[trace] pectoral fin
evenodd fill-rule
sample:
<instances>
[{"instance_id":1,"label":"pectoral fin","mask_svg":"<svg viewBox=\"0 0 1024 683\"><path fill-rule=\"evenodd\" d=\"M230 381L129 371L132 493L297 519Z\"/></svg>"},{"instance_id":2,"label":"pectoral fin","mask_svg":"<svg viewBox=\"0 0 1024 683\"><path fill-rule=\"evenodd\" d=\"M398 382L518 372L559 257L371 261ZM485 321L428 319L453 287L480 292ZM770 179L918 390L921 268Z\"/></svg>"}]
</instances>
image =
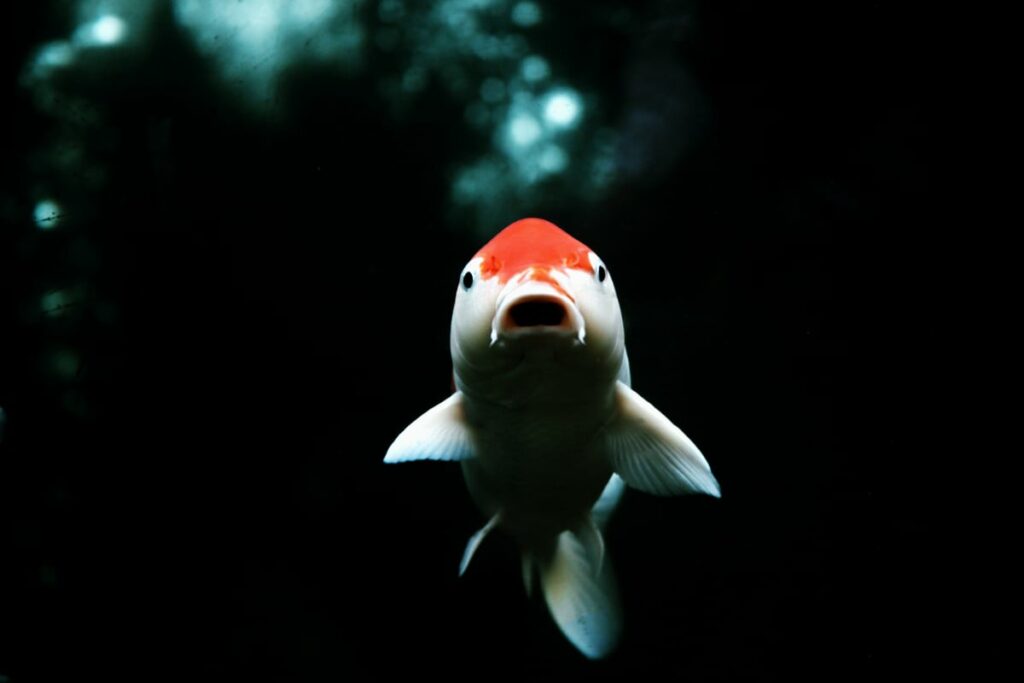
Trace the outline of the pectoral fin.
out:
<instances>
[{"instance_id":1,"label":"pectoral fin","mask_svg":"<svg viewBox=\"0 0 1024 683\"><path fill-rule=\"evenodd\" d=\"M486 536L495 528L500 521L500 513L494 515L485 525L471 536L466 545L460 565L459 570L459 576L463 575L468 567L477 549Z\"/></svg>"},{"instance_id":2,"label":"pectoral fin","mask_svg":"<svg viewBox=\"0 0 1024 683\"><path fill-rule=\"evenodd\" d=\"M594 505L591 511L592 518L599 530L603 530L606 526L612 514L622 498L624 491L626 485L621 477L616 474L612 474L599 498Z\"/></svg>"},{"instance_id":3,"label":"pectoral fin","mask_svg":"<svg viewBox=\"0 0 1024 683\"><path fill-rule=\"evenodd\" d=\"M384 463L395 463L416 460L437 460L458 461L473 457L473 448L470 433L465 422L461 392L456 392L446 400L433 407L405 428L391 445L384 459Z\"/></svg>"},{"instance_id":4,"label":"pectoral fin","mask_svg":"<svg viewBox=\"0 0 1024 683\"><path fill-rule=\"evenodd\" d=\"M716 497L720 496L719 486L707 462L695 444L661 412L622 382L618 382L616 391L617 415L606 429L607 446L612 468L631 487L656 495L670 495L692 493L703 493Z\"/></svg>"}]
</instances>

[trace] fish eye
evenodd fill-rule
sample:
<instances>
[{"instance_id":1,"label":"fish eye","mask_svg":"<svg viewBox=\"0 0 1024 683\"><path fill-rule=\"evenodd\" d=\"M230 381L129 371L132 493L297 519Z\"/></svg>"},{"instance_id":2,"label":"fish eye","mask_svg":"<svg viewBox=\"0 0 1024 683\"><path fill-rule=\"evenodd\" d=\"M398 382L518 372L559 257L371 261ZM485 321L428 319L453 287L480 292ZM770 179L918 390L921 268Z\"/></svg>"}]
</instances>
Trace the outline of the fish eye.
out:
<instances>
[{"instance_id":1,"label":"fish eye","mask_svg":"<svg viewBox=\"0 0 1024 683\"><path fill-rule=\"evenodd\" d=\"M471 272L468 271L463 274L462 280L462 284L464 289L468 290L472 287L474 280L473 276Z\"/></svg>"},{"instance_id":2,"label":"fish eye","mask_svg":"<svg viewBox=\"0 0 1024 683\"><path fill-rule=\"evenodd\" d=\"M604 266L600 265L598 268L598 272L597 275L599 282L604 282L607 276L607 272Z\"/></svg>"}]
</instances>

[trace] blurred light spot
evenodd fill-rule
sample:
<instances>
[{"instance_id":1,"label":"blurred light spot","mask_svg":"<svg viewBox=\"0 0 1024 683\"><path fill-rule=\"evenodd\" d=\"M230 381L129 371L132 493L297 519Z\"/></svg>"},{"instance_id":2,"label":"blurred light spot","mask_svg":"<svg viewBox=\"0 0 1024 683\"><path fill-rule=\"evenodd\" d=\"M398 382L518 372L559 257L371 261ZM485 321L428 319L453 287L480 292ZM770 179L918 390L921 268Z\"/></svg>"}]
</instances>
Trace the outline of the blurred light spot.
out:
<instances>
[{"instance_id":1,"label":"blurred light spot","mask_svg":"<svg viewBox=\"0 0 1024 683\"><path fill-rule=\"evenodd\" d=\"M71 302L71 298L66 290L58 290L45 294L41 299L41 309L44 314L50 317L56 317L61 315Z\"/></svg>"},{"instance_id":2,"label":"blurred light spot","mask_svg":"<svg viewBox=\"0 0 1024 683\"><path fill-rule=\"evenodd\" d=\"M521 36L509 35L502 40L503 50L503 56L512 59L519 59L527 50L527 42Z\"/></svg>"},{"instance_id":3,"label":"blurred light spot","mask_svg":"<svg viewBox=\"0 0 1024 683\"><path fill-rule=\"evenodd\" d=\"M503 173L497 164L490 160L484 160L465 169L456 177L453 187L453 194L455 201L465 204L471 204L476 202L483 196L488 196L503 184Z\"/></svg>"},{"instance_id":4,"label":"blurred light spot","mask_svg":"<svg viewBox=\"0 0 1024 683\"><path fill-rule=\"evenodd\" d=\"M472 41L472 47L475 54L482 59L488 60L498 58L504 56L504 43L500 38L490 35L478 35Z\"/></svg>"},{"instance_id":5,"label":"blurred light spot","mask_svg":"<svg viewBox=\"0 0 1024 683\"><path fill-rule=\"evenodd\" d=\"M543 109L545 119L552 125L558 127L569 127L575 123L580 113L581 106L579 96L571 90L563 89L549 95Z\"/></svg>"},{"instance_id":6,"label":"blurred light spot","mask_svg":"<svg viewBox=\"0 0 1024 683\"><path fill-rule=\"evenodd\" d=\"M0 441L3 437L7 419L5 410L0 406Z\"/></svg>"},{"instance_id":7,"label":"blurred light spot","mask_svg":"<svg viewBox=\"0 0 1024 683\"><path fill-rule=\"evenodd\" d=\"M60 207L55 201L49 199L38 202L33 213L37 227L43 230L49 230L55 228L59 225L61 216Z\"/></svg>"},{"instance_id":8,"label":"blurred light spot","mask_svg":"<svg viewBox=\"0 0 1024 683\"><path fill-rule=\"evenodd\" d=\"M277 77L283 70L300 60L317 59L333 65L353 68L358 66L365 34L359 17L363 0L248 0L244 2L203 0L173 0L174 18L191 36L201 51L214 58L224 78L246 88L254 103L272 102Z\"/></svg>"},{"instance_id":9,"label":"blurred light spot","mask_svg":"<svg viewBox=\"0 0 1024 683\"><path fill-rule=\"evenodd\" d=\"M290 0L289 4L291 12L291 19L297 22L318 22L332 7L334 0Z\"/></svg>"},{"instance_id":10,"label":"blurred light spot","mask_svg":"<svg viewBox=\"0 0 1024 683\"><path fill-rule=\"evenodd\" d=\"M45 69L58 68L70 65L74 61L75 52L71 44L65 41L55 41L45 44L39 51L35 59L35 67Z\"/></svg>"},{"instance_id":11,"label":"blurred light spot","mask_svg":"<svg viewBox=\"0 0 1024 683\"><path fill-rule=\"evenodd\" d=\"M547 173L558 173L564 170L568 164L568 157L566 153L560 146L552 144L546 147L540 154L538 158L538 164L541 170Z\"/></svg>"},{"instance_id":12,"label":"blurred light spot","mask_svg":"<svg viewBox=\"0 0 1024 683\"><path fill-rule=\"evenodd\" d=\"M550 73L550 69L546 60L539 56L535 55L527 56L522 62L521 67L522 78L530 82L535 82L540 81L548 77Z\"/></svg>"},{"instance_id":13,"label":"blurred light spot","mask_svg":"<svg viewBox=\"0 0 1024 683\"><path fill-rule=\"evenodd\" d=\"M240 40L253 45L262 44L264 50L273 51L272 46L266 42L273 38L273 34L279 27L281 23L280 12L270 4L264 3L252 3L240 4L236 5L239 9L236 26L238 31L236 35Z\"/></svg>"},{"instance_id":14,"label":"blurred light spot","mask_svg":"<svg viewBox=\"0 0 1024 683\"><path fill-rule=\"evenodd\" d=\"M523 1L516 4L513 8L511 14L512 21L519 26L524 27L530 27L540 23L542 16L541 9L535 2Z\"/></svg>"},{"instance_id":15,"label":"blurred light spot","mask_svg":"<svg viewBox=\"0 0 1024 683\"><path fill-rule=\"evenodd\" d=\"M128 27L122 18L112 14L107 14L79 28L75 35L76 41L84 45L93 46L111 46L122 41Z\"/></svg>"},{"instance_id":16,"label":"blurred light spot","mask_svg":"<svg viewBox=\"0 0 1024 683\"><path fill-rule=\"evenodd\" d=\"M390 23L400 21L405 14L405 8L400 0L382 0L378 7L378 16L382 22Z\"/></svg>"},{"instance_id":17,"label":"blurred light spot","mask_svg":"<svg viewBox=\"0 0 1024 683\"><path fill-rule=\"evenodd\" d=\"M92 33L95 39L102 44L110 45L119 42L123 37L126 30L126 26L123 20L116 16L112 15L106 15L97 20L94 25Z\"/></svg>"},{"instance_id":18,"label":"blurred light spot","mask_svg":"<svg viewBox=\"0 0 1024 683\"><path fill-rule=\"evenodd\" d=\"M534 97L529 90L521 88L516 88L514 92L511 93L512 102L519 107L532 107L534 104Z\"/></svg>"},{"instance_id":19,"label":"blurred light spot","mask_svg":"<svg viewBox=\"0 0 1024 683\"><path fill-rule=\"evenodd\" d=\"M404 73L402 80L402 87L409 92L417 92L422 90L426 87L428 74L426 70L418 66L413 66Z\"/></svg>"},{"instance_id":20,"label":"blurred light spot","mask_svg":"<svg viewBox=\"0 0 1024 683\"><path fill-rule=\"evenodd\" d=\"M485 102L492 103L498 102L504 98L506 90L504 82L495 78L488 78L482 83L480 91L481 97Z\"/></svg>"},{"instance_id":21,"label":"blurred light spot","mask_svg":"<svg viewBox=\"0 0 1024 683\"><path fill-rule=\"evenodd\" d=\"M590 178L592 190L601 190L614 180L617 168L615 159L617 144L613 131L604 130L598 132L594 138L594 153L590 165Z\"/></svg>"},{"instance_id":22,"label":"blurred light spot","mask_svg":"<svg viewBox=\"0 0 1024 683\"><path fill-rule=\"evenodd\" d=\"M475 33L478 29L477 14L485 11L495 4L494 0L442 0L435 4L435 11L440 16L442 21L457 31L468 33Z\"/></svg>"},{"instance_id":23,"label":"blurred light spot","mask_svg":"<svg viewBox=\"0 0 1024 683\"><path fill-rule=\"evenodd\" d=\"M531 145L539 139L542 133L542 129L539 123L534 117L524 114L519 114L512 119L509 125L509 137L512 143L517 146L523 147Z\"/></svg>"},{"instance_id":24,"label":"blurred light spot","mask_svg":"<svg viewBox=\"0 0 1024 683\"><path fill-rule=\"evenodd\" d=\"M470 33L477 31L477 25L475 19L468 14L468 8L457 7L459 3L447 2L440 5L439 10L445 23L452 29L459 32Z\"/></svg>"}]
</instances>

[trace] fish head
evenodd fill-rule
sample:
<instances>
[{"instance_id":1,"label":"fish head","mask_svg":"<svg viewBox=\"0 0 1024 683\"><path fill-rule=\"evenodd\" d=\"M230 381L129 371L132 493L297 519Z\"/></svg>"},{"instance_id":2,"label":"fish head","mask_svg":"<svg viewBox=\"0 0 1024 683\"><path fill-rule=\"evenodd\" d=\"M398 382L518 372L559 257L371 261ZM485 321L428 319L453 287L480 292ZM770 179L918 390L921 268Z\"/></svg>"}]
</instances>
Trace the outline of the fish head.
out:
<instances>
[{"instance_id":1,"label":"fish head","mask_svg":"<svg viewBox=\"0 0 1024 683\"><path fill-rule=\"evenodd\" d=\"M602 260L588 247L548 221L529 217L509 225L478 251L461 273L452 320L451 342L453 359L457 370L460 362L476 368L487 368L518 362L525 355L555 355L564 362L580 365L604 364L615 371L622 362L624 335L620 308L612 279Z\"/></svg>"}]
</instances>

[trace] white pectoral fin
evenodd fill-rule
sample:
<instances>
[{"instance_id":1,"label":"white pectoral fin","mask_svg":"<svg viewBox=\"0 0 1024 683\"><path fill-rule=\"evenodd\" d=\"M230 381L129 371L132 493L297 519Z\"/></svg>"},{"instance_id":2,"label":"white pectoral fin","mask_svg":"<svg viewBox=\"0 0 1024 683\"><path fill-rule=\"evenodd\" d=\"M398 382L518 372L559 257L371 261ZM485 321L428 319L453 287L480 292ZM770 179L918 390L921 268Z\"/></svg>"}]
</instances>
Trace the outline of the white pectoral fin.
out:
<instances>
[{"instance_id":1,"label":"white pectoral fin","mask_svg":"<svg viewBox=\"0 0 1024 683\"><path fill-rule=\"evenodd\" d=\"M620 381L617 386L617 414L606 430L607 446L612 468L631 487L656 495L670 495L692 493L703 493L716 497L720 496L719 486L707 462L695 444L660 411Z\"/></svg>"},{"instance_id":2,"label":"white pectoral fin","mask_svg":"<svg viewBox=\"0 0 1024 683\"><path fill-rule=\"evenodd\" d=\"M567 639L587 657L593 659L604 657L616 646L621 632L621 615L614 577L609 562L603 557L603 548L592 547L596 543L590 529L578 535L570 531L564 531L558 536L554 550L549 559L538 563L544 596L553 618Z\"/></svg>"},{"instance_id":3,"label":"white pectoral fin","mask_svg":"<svg viewBox=\"0 0 1024 683\"><path fill-rule=\"evenodd\" d=\"M606 526L612 514L623 496L626 484L622 478L618 475L613 473L609 479L599 498L594 505L591 511L592 518L599 530L603 530Z\"/></svg>"},{"instance_id":4,"label":"white pectoral fin","mask_svg":"<svg viewBox=\"0 0 1024 683\"><path fill-rule=\"evenodd\" d=\"M456 393L423 414L402 431L389 448L384 460L385 463L396 463L414 460L437 460L458 461L473 457L473 448L470 434L465 422L461 391Z\"/></svg>"},{"instance_id":5,"label":"white pectoral fin","mask_svg":"<svg viewBox=\"0 0 1024 683\"><path fill-rule=\"evenodd\" d=\"M463 554L459 569L459 576L463 575L468 567L477 549L487 535L493 530L500 520L500 513L495 515L488 521L486 525L473 534L468 541Z\"/></svg>"}]
</instances>

